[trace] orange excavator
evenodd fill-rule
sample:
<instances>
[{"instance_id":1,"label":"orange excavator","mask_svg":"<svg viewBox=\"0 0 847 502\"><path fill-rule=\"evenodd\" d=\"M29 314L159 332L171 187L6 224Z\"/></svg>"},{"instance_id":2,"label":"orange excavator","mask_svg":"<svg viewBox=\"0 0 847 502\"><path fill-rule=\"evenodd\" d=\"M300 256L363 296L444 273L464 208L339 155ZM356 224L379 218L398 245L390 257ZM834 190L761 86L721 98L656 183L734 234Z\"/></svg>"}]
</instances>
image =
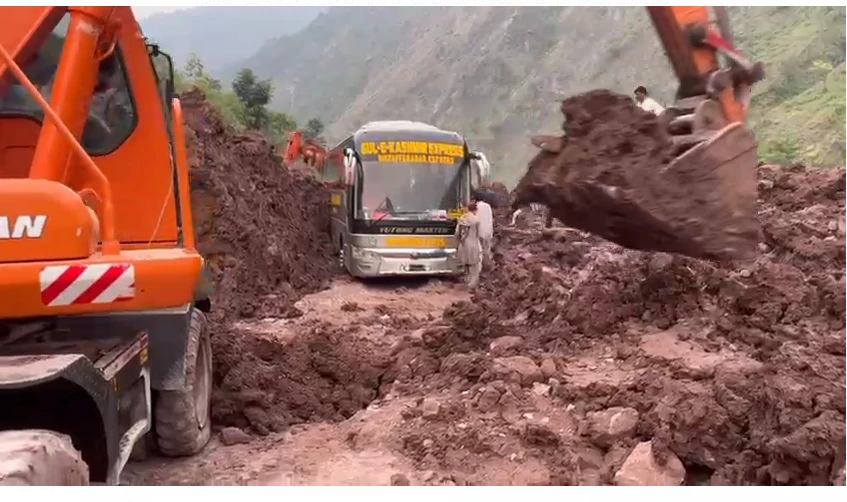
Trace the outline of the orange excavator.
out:
<instances>
[{"instance_id":1,"label":"orange excavator","mask_svg":"<svg viewBox=\"0 0 847 502\"><path fill-rule=\"evenodd\" d=\"M318 171L321 171L327 154L327 150L315 141L308 138L304 138L301 131L291 131L288 140L283 157L283 161L286 166L292 166L301 159L309 167Z\"/></svg>"},{"instance_id":2,"label":"orange excavator","mask_svg":"<svg viewBox=\"0 0 847 502\"><path fill-rule=\"evenodd\" d=\"M172 60L157 45L146 43L130 7L0 7L0 338L0 485L53 485L116 484L133 449L150 443L167 456L193 455L209 442L212 357L206 316L213 307L201 278L204 261L195 248L183 116L174 88ZM743 131L747 87L757 79L757 67L742 60L727 41L728 25L721 37L711 30L707 7L658 7L649 9L681 84L681 100L690 99L692 112L674 119L714 133L695 147L719 166L730 158L714 148L722 138ZM735 164L742 177L752 176L756 159L746 156L743 164ZM718 52L730 61L726 69L718 65ZM290 152L304 151L297 139ZM316 164L322 158L320 150L312 150ZM705 127L716 119L721 127Z\"/></svg>"},{"instance_id":3,"label":"orange excavator","mask_svg":"<svg viewBox=\"0 0 847 502\"><path fill-rule=\"evenodd\" d=\"M204 259L195 250L183 116L174 88L172 58L144 39L130 7L46 7L0 7L0 306L0 485L115 484L135 445L154 444L163 455L191 455L201 450L209 440L212 361L206 315L213 306L200 286Z\"/></svg>"}]
</instances>

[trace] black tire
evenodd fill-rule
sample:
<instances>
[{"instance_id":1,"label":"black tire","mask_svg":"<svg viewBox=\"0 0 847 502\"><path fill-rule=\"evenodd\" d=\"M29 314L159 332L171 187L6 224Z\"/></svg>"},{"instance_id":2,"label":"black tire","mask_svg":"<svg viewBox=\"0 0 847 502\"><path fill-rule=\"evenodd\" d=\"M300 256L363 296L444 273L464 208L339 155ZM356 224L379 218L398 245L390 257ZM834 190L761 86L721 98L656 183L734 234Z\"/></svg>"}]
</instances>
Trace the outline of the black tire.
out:
<instances>
[{"instance_id":1,"label":"black tire","mask_svg":"<svg viewBox=\"0 0 847 502\"><path fill-rule=\"evenodd\" d=\"M82 458L80 453L73 445L69 436L51 431L49 430L26 430L0 431L0 486L89 486L89 468Z\"/></svg>"},{"instance_id":2,"label":"black tire","mask_svg":"<svg viewBox=\"0 0 847 502\"><path fill-rule=\"evenodd\" d=\"M158 448L163 455L174 457L194 455L202 450L209 441L211 428L212 356L211 344L205 314L197 309L192 309L185 360L186 367L184 389L177 391L160 391L154 410L155 429Z\"/></svg>"}]
</instances>

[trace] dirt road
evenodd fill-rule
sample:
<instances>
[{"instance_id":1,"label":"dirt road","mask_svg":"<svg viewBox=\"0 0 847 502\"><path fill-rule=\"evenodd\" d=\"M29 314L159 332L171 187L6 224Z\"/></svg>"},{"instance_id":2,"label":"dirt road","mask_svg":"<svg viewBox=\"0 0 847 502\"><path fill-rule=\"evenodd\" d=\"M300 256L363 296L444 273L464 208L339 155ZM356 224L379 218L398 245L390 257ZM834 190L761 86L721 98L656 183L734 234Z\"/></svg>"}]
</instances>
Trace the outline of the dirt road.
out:
<instances>
[{"instance_id":1,"label":"dirt road","mask_svg":"<svg viewBox=\"0 0 847 502\"><path fill-rule=\"evenodd\" d=\"M264 367L269 373L278 369L293 380L303 379L310 386L299 390L315 395L285 400L288 404L296 402L320 414L315 401L349 402L349 407L329 406L332 411L322 410L327 422L295 424L280 434L264 430L261 422L256 422L247 434L240 429L230 428L218 434L202 454L194 458L179 460L156 458L145 462L131 464L123 482L133 484L374 485L389 484L394 474L406 476L419 483L424 481L397 443L396 431L403 422L402 411L415 404L413 398L395 396L387 386L380 391L378 382L389 369L388 360L402 345L421 338L423 328L439 321L443 310L454 301L467 299L467 294L450 281L409 281L369 284L339 278L329 290L306 296L294 305L303 314L295 319L269 318L239 322L232 333L257 345L271 344L280 348L279 354L300 354L300 348L326 343L326 332L343 336L343 356L334 360L331 354L312 354L299 376L291 374L291 368ZM361 401L349 400L350 393L339 390L353 387L361 394ZM328 396L324 393L330 389L348 397ZM374 389L363 383L373 374ZM247 444L223 445L232 441L231 436ZM292 364L291 356L285 361L275 361L270 364Z\"/></svg>"}]
</instances>

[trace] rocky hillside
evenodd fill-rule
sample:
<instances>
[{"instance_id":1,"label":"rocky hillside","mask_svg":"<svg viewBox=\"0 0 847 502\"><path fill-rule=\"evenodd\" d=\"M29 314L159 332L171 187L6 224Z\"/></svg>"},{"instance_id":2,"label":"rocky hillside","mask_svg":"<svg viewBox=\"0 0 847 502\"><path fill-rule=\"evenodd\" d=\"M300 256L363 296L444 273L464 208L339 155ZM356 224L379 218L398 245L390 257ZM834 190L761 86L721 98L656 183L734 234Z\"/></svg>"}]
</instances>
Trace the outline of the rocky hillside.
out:
<instances>
[{"instance_id":1,"label":"rocky hillside","mask_svg":"<svg viewBox=\"0 0 847 502\"><path fill-rule=\"evenodd\" d=\"M415 118L460 131L490 153L500 178L513 183L530 154L527 134L557 130L560 120L557 101L564 95L601 87L628 93L637 85L645 85L665 105L671 100L676 85L644 8L624 7L451 7L382 7L360 8L336 7L317 17L306 30L268 42L256 55L234 66L253 68L260 76L273 78L277 89L275 106L300 118L317 116L329 125L329 139L339 139L366 120L390 118ZM768 80L757 87L751 121L760 141L760 153L764 160L783 161L803 160L819 164L843 164L845 107L845 9L828 7L730 7L737 44L751 57L764 62Z\"/></svg>"}]
</instances>

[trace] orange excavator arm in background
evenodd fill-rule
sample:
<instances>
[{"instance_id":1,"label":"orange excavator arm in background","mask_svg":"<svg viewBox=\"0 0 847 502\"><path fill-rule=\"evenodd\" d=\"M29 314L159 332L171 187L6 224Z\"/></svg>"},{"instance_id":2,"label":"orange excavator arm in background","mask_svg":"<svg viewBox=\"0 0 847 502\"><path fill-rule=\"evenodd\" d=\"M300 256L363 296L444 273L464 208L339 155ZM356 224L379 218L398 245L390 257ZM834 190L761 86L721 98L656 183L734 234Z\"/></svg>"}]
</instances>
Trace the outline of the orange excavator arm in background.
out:
<instances>
[{"instance_id":1,"label":"orange excavator arm in background","mask_svg":"<svg viewBox=\"0 0 847 502\"><path fill-rule=\"evenodd\" d=\"M686 7L646 7L680 85L676 99L687 99L707 95L718 100L727 122L744 122L746 118L746 109L749 103L749 86L763 78L762 64L749 62L733 47L726 7L714 7L718 32L712 28L708 7L694 6ZM729 68L722 68L718 57L718 53L730 61Z\"/></svg>"},{"instance_id":2,"label":"orange excavator arm in background","mask_svg":"<svg viewBox=\"0 0 847 502\"><path fill-rule=\"evenodd\" d=\"M289 133L289 138L283 156L283 161L286 166L291 167L300 159L308 166L322 173L327 151L324 147L309 139L303 138L301 131L293 131Z\"/></svg>"}]
</instances>

